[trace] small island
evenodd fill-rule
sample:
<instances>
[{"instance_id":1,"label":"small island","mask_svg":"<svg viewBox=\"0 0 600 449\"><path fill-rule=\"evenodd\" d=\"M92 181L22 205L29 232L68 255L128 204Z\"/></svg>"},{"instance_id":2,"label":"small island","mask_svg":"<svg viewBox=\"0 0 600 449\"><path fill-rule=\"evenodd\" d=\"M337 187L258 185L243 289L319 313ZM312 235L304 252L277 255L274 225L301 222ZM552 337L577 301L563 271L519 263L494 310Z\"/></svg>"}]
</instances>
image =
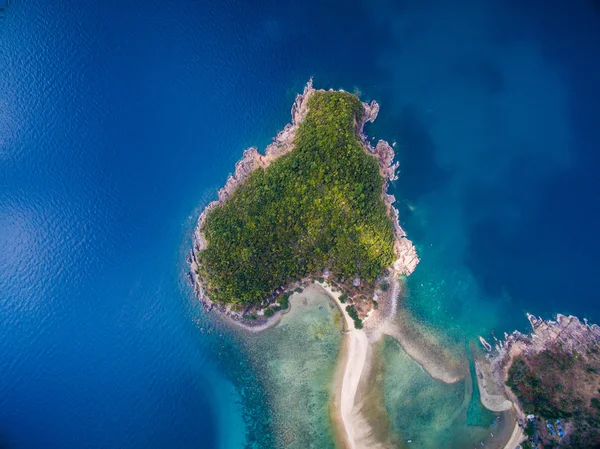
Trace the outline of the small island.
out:
<instances>
[{"instance_id":1,"label":"small island","mask_svg":"<svg viewBox=\"0 0 600 449\"><path fill-rule=\"evenodd\" d=\"M400 226L394 197L387 192L389 182L395 180L398 166L392 146L380 139L374 147L364 132L365 123L374 121L379 111L379 104L361 102L357 96L343 91L315 90L311 79L291 107L292 123L286 125L262 154L255 148L248 148L214 201L200 214L188 260L191 269L189 275L195 293L208 310L215 310L230 322L252 332L262 331L277 324L290 307L289 297L295 300L325 293L340 311L344 337L332 389L332 420L337 446L353 449L371 446L356 423L361 413L357 411L359 380L368 371L370 346L390 331L389 321L395 316L402 277L410 275L420 261L415 248Z\"/></svg>"},{"instance_id":2,"label":"small island","mask_svg":"<svg viewBox=\"0 0 600 449\"><path fill-rule=\"evenodd\" d=\"M387 193L389 182L397 178L393 147L381 139L374 147L364 132L365 123L374 121L380 109L376 102L365 103L349 92L316 90L310 80L291 108L292 119L261 155L257 148L246 149L216 200L207 205L199 217L188 261L191 269L189 275L195 294L209 310L215 310L243 329L258 332L277 324L290 307L289 297L325 293L341 312L344 337L332 390L332 415L338 446L351 448L388 447L391 441L373 439L360 408L359 383L369 370L372 348L385 334L395 340L433 378L452 385L469 373L461 363L423 336L398 305L402 276L410 276L419 262L415 247L400 226L394 197ZM487 358L476 357L475 368L481 403L490 410L516 417L517 421L504 449L535 447L540 442L546 447L586 448L600 443L600 327L558 314L556 321L546 321L527 315L534 331L530 336L515 332L496 342L495 348L480 336Z\"/></svg>"},{"instance_id":3,"label":"small island","mask_svg":"<svg viewBox=\"0 0 600 449\"><path fill-rule=\"evenodd\" d=\"M355 95L342 91L314 90L311 79L292 107L292 123L287 125L261 155L256 148L247 149L215 201L209 204L200 216L194 236L194 247L190 255L191 277L197 295L209 309L215 308L248 328L261 329L287 308L289 295L307 286L310 282L327 280L341 295L341 301L357 326L378 305L373 294L376 289L386 291L398 275L411 273L419 261L415 249L398 223L398 211L393 207L394 197L387 194L388 181L396 179L397 164L393 164L394 152L388 142L380 141L373 148L363 131L364 123L374 121L380 108L376 102L364 103Z\"/></svg>"}]
</instances>

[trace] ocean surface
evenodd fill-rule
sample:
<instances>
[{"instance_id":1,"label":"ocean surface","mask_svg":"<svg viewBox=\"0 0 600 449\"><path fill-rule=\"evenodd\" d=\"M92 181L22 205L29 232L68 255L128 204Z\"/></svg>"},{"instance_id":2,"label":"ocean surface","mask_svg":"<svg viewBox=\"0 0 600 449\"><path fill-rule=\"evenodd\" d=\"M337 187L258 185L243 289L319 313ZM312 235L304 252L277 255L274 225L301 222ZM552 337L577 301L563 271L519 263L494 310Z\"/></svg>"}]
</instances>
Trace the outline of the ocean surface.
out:
<instances>
[{"instance_id":1,"label":"ocean surface","mask_svg":"<svg viewBox=\"0 0 600 449\"><path fill-rule=\"evenodd\" d=\"M549 318L556 312L572 313L600 323L600 237L600 175L600 4L593 0L526 2L513 0L415 1L226 1L222 2L141 0L56 2L36 0L10 0L0 12L0 448L199 448L282 447L277 427L294 391L304 398L296 407L321 413L325 403L319 389L338 341L326 328L307 351L297 351L298 358L323 357L325 366L304 365L316 384L298 384L283 368L299 363L280 347L272 356L288 365L257 365L256 351L278 344L274 334L261 336L255 347L205 314L193 297L185 278L185 257L198 213L215 195L247 145L263 146L288 122L291 102L312 75L318 88L344 88L381 103L380 118L366 131L395 143L402 174L393 187L404 227L417 246L422 262L408 282L403 304L422 325L455 347L464 348L475 336L527 328L526 311ZM386 396L394 429L439 438L433 445L448 437L439 410L456 409L468 381L448 388L432 384L395 343L386 341L381 350L399 389L418 389L441 408L401 414L398 407L415 406L391 387ZM490 418L463 404L464 425L487 426ZM307 313L313 323L329 323L334 315L319 308ZM306 424L312 434L328 439L330 430L311 418Z\"/></svg>"}]
</instances>

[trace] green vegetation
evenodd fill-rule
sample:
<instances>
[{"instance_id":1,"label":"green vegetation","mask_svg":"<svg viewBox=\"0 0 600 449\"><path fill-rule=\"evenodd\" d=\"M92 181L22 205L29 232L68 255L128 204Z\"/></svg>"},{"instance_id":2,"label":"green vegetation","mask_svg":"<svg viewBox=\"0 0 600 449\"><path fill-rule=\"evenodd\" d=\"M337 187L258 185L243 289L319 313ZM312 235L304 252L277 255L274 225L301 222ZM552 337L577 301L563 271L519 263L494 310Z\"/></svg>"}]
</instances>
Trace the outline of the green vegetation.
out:
<instances>
[{"instance_id":1,"label":"green vegetation","mask_svg":"<svg viewBox=\"0 0 600 449\"><path fill-rule=\"evenodd\" d=\"M356 309L353 305L349 305L345 308L351 318L353 319L354 323L356 329L362 329L363 326L362 321L358 316L358 314Z\"/></svg>"},{"instance_id":2,"label":"green vegetation","mask_svg":"<svg viewBox=\"0 0 600 449\"><path fill-rule=\"evenodd\" d=\"M278 302L282 310L283 309L287 309L289 306L289 297L293 294L289 292L285 292L278 300Z\"/></svg>"},{"instance_id":3,"label":"green vegetation","mask_svg":"<svg viewBox=\"0 0 600 449\"><path fill-rule=\"evenodd\" d=\"M357 135L355 123L360 120L363 109L358 97L344 92L316 92L308 101L309 111L296 136L294 151L279 158L267 168L254 171L223 205L210 211L202 229L209 246L199 254L199 275L203 280L209 296L214 302L256 305L286 283L319 273L327 267L333 275L351 278L357 276L372 283L394 259L393 247L394 239L392 222L387 216L381 193L384 181L380 174L377 159L365 153Z\"/></svg>"},{"instance_id":4,"label":"green vegetation","mask_svg":"<svg viewBox=\"0 0 600 449\"><path fill-rule=\"evenodd\" d=\"M265 317L270 317L274 315L275 311L273 308L269 307L265 309L264 314Z\"/></svg>"},{"instance_id":5,"label":"green vegetation","mask_svg":"<svg viewBox=\"0 0 600 449\"><path fill-rule=\"evenodd\" d=\"M339 298L339 299L342 304L346 303L346 302L348 299L348 295L346 294L342 294Z\"/></svg>"},{"instance_id":6,"label":"green vegetation","mask_svg":"<svg viewBox=\"0 0 600 449\"><path fill-rule=\"evenodd\" d=\"M524 434L528 437L533 437L535 433L535 429L534 425L531 421L527 420L527 424L524 430Z\"/></svg>"}]
</instances>

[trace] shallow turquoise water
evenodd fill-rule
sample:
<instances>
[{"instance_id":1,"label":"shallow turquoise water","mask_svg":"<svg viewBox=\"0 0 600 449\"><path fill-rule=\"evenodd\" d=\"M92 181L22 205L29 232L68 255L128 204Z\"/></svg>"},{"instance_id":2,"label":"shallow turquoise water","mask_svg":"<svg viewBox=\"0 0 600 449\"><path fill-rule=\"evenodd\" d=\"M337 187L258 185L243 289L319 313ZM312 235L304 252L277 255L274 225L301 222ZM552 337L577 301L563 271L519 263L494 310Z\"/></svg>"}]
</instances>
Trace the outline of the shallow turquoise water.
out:
<instances>
[{"instance_id":1,"label":"shallow turquoise water","mask_svg":"<svg viewBox=\"0 0 600 449\"><path fill-rule=\"evenodd\" d=\"M245 335L246 343L258 375L266 390L266 395L270 408L271 423L278 447L293 448L334 448L334 438L329 416L331 400L333 372L341 345L341 314L324 293L310 293L291 296L291 309L275 327L260 334Z\"/></svg>"},{"instance_id":2,"label":"shallow turquoise water","mask_svg":"<svg viewBox=\"0 0 600 449\"><path fill-rule=\"evenodd\" d=\"M59 2L11 0L0 18L0 328L4 351L0 356L0 444L12 447L178 447L237 448L245 438L253 447L268 448L276 444L273 424L283 412L267 396L284 386L256 371L256 355L242 350L244 343L205 314L191 296L184 274L189 237L200 208L213 198L247 145L264 145L287 123L293 98L311 75L317 87L355 89L382 104L380 118L368 131L374 136L396 140L402 175L395 185L404 226L418 247L423 262L409 280L405 304L414 316L460 352L475 335L527 327L524 311L550 316L553 312L572 312L599 321L600 252L598 200L600 65L600 18L597 2L552 0L541 3L512 0L307 2L290 1L216 2L139 0ZM322 411L322 395L310 393L300 408L313 404ZM397 415L398 429L410 427L410 417ZM430 387L444 404L449 392ZM316 438L328 432L308 424Z\"/></svg>"},{"instance_id":3,"label":"shallow turquoise water","mask_svg":"<svg viewBox=\"0 0 600 449\"><path fill-rule=\"evenodd\" d=\"M469 377L451 385L433 379L405 353L401 346L387 336L378 348L383 364L383 388L385 406L389 416L392 431L399 442L411 439L412 443L408 447L433 449L442 447L446 448L459 448L472 447L486 440L486 447L496 447L495 440L489 435L498 430L492 425L493 422L499 423L495 415L485 409L479 404L477 394L473 389L473 379Z\"/></svg>"}]
</instances>

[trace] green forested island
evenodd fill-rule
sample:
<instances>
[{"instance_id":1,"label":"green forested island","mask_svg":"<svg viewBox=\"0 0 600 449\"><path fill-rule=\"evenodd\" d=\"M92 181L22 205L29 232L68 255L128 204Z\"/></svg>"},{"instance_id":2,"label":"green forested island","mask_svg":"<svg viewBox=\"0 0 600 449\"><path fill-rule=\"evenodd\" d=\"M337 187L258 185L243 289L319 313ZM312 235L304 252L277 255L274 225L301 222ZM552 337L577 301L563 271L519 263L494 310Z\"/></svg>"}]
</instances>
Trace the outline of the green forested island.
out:
<instances>
[{"instance_id":1,"label":"green forested island","mask_svg":"<svg viewBox=\"0 0 600 449\"><path fill-rule=\"evenodd\" d=\"M259 167L250 174L221 205L210 210L200 229L206 240L206 248L197 255L197 273L210 300L223 304L253 305L259 303L288 282L319 274L326 268L337 278L358 278L373 282L394 260L394 225L387 213L382 193L385 180L380 172L378 159L366 151L360 139L359 126L365 108L355 95L337 91L315 91L307 101L308 111L294 136L294 150L278 158L265 168Z\"/></svg>"}]
</instances>

